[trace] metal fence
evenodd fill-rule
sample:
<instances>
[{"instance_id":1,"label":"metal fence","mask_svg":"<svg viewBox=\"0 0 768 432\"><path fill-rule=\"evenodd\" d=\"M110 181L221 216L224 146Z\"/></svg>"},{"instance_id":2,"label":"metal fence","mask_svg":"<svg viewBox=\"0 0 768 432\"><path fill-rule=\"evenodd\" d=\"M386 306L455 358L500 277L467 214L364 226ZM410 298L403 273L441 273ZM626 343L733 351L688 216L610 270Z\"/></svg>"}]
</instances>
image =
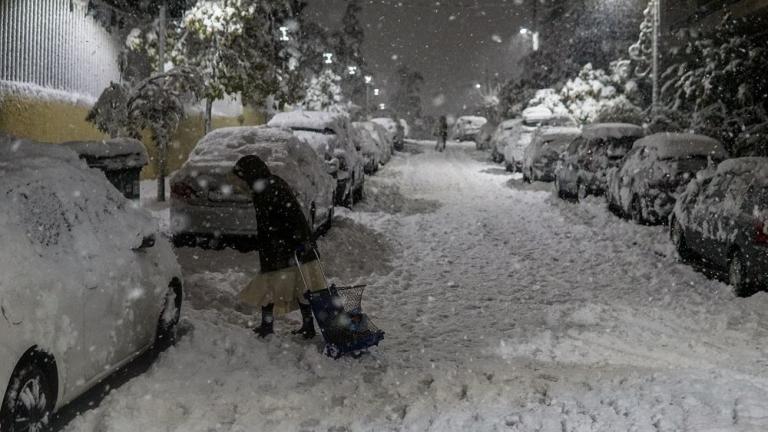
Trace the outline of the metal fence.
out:
<instances>
[{"instance_id":1,"label":"metal fence","mask_svg":"<svg viewBox=\"0 0 768 432\"><path fill-rule=\"evenodd\" d=\"M110 81L118 81L120 77L117 60L121 42L87 14L85 8L79 0L0 0L0 80L35 84L44 87L97 97Z\"/></svg>"}]
</instances>

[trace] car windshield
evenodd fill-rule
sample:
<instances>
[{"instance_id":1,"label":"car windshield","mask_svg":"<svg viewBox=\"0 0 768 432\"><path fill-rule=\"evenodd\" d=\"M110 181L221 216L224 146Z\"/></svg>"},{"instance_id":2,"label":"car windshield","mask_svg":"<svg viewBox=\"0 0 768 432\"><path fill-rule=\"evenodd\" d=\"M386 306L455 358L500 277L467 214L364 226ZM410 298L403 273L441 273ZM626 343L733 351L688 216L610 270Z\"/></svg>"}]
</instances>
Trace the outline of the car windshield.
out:
<instances>
[{"instance_id":1,"label":"car windshield","mask_svg":"<svg viewBox=\"0 0 768 432\"><path fill-rule=\"evenodd\" d=\"M686 158L667 161L677 172L684 173L694 173L699 171L707 167L709 163L709 160L707 156L700 156L690 156Z\"/></svg>"},{"instance_id":2,"label":"car windshield","mask_svg":"<svg viewBox=\"0 0 768 432\"><path fill-rule=\"evenodd\" d=\"M631 150L632 146L637 139L637 137L624 137L616 139L609 139L608 141L607 154L610 159L621 159Z\"/></svg>"}]
</instances>

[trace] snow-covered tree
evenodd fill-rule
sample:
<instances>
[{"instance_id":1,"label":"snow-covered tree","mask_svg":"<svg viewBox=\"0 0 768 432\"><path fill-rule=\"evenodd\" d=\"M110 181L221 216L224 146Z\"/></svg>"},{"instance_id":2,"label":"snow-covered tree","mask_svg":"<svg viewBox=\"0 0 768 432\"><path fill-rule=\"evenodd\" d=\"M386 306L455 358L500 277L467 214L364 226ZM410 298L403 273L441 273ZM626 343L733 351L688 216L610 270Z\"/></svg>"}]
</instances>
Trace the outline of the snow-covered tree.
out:
<instances>
[{"instance_id":1,"label":"snow-covered tree","mask_svg":"<svg viewBox=\"0 0 768 432\"><path fill-rule=\"evenodd\" d=\"M403 64L396 69L397 85L390 98L390 107L399 117L403 118L410 124L416 124L422 117L422 110L421 87L424 82L424 78L421 73L412 69L408 66Z\"/></svg>"},{"instance_id":2,"label":"snow-covered tree","mask_svg":"<svg viewBox=\"0 0 768 432\"><path fill-rule=\"evenodd\" d=\"M343 99L342 91L340 85L341 78L329 68L324 70L318 75L311 78L308 84L305 97L301 105L304 109L316 111L337 111L344 110L342 103Z\"/></svg>"}]
</instances>

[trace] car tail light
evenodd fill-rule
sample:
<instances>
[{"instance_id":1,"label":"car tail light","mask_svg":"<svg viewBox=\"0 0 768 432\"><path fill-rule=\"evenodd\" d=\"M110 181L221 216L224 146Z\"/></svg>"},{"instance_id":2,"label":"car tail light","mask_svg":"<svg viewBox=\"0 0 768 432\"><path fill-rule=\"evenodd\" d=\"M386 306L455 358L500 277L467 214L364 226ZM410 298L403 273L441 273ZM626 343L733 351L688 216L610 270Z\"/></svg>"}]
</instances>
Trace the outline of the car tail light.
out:
<instances>
[{"instance_id":1,"label":"car tail light","mask_svg":"<svg viewBox=\"0 0 768 432\"><path fill-rule=\"evenodd\" d=\"M188 185L184 183L173 183L171 186L171 196L175 198L187 199L192 197L196 194L194 189Z\"/></svg>"},{"instance_id":2,"label":"car tail light","mask_svg":"<svg viewBox=\"0 0 768 432\"><path fill-rule=\"evenodd\" d=\"M757 220L755 222L755 244L768 245L768 225L765 221Z\"/></svg>"}]
</instances>

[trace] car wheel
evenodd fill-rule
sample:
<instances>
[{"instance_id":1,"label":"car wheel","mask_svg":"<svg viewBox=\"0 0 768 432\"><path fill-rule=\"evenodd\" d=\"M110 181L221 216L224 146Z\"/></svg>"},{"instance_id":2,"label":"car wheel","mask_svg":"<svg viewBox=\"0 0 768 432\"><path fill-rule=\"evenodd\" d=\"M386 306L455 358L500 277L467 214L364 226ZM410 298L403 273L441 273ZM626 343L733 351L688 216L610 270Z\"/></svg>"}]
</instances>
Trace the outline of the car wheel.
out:
<instances>
[{"instance_id":1,"label":"car wheel","mask_svg":"<svg viewBox=\"0 0 768 432\"><path fill-rule=\"evenodd\" d=\"M675 247L681 261L686 263L690 258L690 252L687 245L683 228L677 220L673 220L671 226L670 233L670 237L672 242Z\"/></svg>"},{"instance_id":2,"label":"car wheel","mask_svg":"<svg viewBox=\"0 0 768 432\"><path fill-rule=\"evenodd\" d=\"M587 187L585 186L583 182L579 181L577 184L577 200L580 202L584 201L587 197L589 195Z\"/></svg>"},{"instance_id":3,"label":"car wheel","mask_svg":"<svg viewBox=\"0 0 768 432\"><path fill-rule=\"evenodd\" d=\"M752 295L756 292L753 285L747 276L747 272L745 266L745 261L743 256L740 252L736 251L731 258L729 266L729 282L732 287L734 294L739 297L748 297Z\"/></svg>"},{"instance_id":4,"label":"car wheel","mask_svg":"<svg viewBox=\"0 0 768 432\"><path fill-rule=\"evenodd\" d=\"M182 297L181 285L176 279L170 283L163 301L163 307L159 319L154 348L157 353L161 352L173 345L176 341L176 332L181 315Z\"/></svg>"},{"instance_id":5,"label":"car wheel","mask_svg":"<svg viewBox=\"0 0 768 432\"><path fill-rule=\"evenodd\" d=\"M644 224L644 219L642 211L642 205L641 200L638 196L634 196L631 203L630 208L630 216L633 222L640 225Z\"/></svg>"},{"instance_id":6,"label":"car wheel","mask_svg":"<svg viewBox=\"0 0 768 432\"><path fill-rule=\"evenodd\" d=\"M32 362L18 369L13 375L3 400L3 404L0 410L0 430L4 432L39 431L47 430L55 402L55 397L51 383L42 368Z\"/></svg>"}]
</instances>

